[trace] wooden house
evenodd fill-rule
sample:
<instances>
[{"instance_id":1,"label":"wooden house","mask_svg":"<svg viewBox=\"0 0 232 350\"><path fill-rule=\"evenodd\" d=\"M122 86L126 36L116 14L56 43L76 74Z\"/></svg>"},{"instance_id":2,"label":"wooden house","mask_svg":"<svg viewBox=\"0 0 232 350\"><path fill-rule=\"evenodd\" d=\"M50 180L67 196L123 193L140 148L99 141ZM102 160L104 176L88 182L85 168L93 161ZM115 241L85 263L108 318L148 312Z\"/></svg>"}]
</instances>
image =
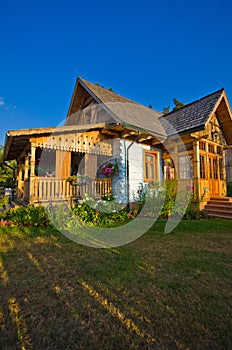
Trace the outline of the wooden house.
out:
<instances>
[{"instance_id":1,"label":"wooden house","mask_svg":"<svg viewBox=\"0 0 232 350\"><path fill-rule=\"evenodd\" d=\"M86 192L95 197L100 197L105 194L113 193L117 200L123 202L132 201L139 187L150 182L159 181L166 178L176 178L185 187L190 184L194 190L195 197L199 199L204 195L206 201L211 197L226 197L225 149L232 144L232 115L224 89L217 91L178 110L165 115L125 98L86 80L78 78L76 84L64 126L45 128L7 131L4 155L5 161L16 159L18 164L17 171L17 198L26 202L36 204L47 202L51 200L66 200L71 202L81 197ZM102 165L108 162L118 164L119 172L111 177L104 177L101 171ZM87 175L90 181L82 182L76 186L66 181L68 177L76 172Z\"/></svg>"}]
</instances>

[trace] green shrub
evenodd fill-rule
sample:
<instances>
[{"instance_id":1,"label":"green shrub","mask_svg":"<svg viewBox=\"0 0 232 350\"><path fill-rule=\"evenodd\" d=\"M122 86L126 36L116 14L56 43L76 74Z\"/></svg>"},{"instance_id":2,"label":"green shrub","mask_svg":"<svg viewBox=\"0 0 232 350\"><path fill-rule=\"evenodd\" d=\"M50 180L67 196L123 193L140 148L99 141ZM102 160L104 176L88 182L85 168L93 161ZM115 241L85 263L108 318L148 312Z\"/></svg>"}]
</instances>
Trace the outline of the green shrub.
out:
<instances>
[{"instance_id":1,"label":"green shrub","mask_svg":"<svg viewBox=\"0 0 232 350\"><path fill-rule=\"evenodd\" d=\"M10 202L10 201L9 197L8 197L4 195L2 196L0 196L0 208L1 208Z\"/></svg>"},{"instance_id":2,"label":"green shrub","mask_svg":"<svg viewBox=\"0 0 232 350\"><path fill-rule=\"evenodd\" d=\"M73 210L74 213L81 221L94 226L112 226L119 225L134 218L135 216L135 209L122 208L120 204L115 202L114 198L112 196L108 197L101 197L107 199L101 199L96 201L92 198L87 195L78 203Z\"/></svg>"},{"instance_id":3,"label":"green shrub","mask_svg":"<svg viewBox=\"0 0 232 350\"><path fill-rule=\"evenodd\" d=\"M30 204L27 208L23 207L13 208L6 211L2 213L1 218L2 220L6 220L11 222L13 225L18 226L23 226L40 227L44 227L49 225L49 221L45 211L43 207L41 206L35 207L31 205Z\"/></svg>"}]
</instances>

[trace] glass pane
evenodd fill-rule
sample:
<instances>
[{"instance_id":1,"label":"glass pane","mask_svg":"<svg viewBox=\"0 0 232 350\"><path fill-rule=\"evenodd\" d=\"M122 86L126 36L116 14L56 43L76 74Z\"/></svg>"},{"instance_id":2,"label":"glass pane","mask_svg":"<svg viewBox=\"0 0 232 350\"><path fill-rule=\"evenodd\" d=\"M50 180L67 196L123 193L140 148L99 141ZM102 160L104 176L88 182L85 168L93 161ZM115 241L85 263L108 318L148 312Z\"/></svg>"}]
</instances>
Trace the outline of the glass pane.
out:
<instances>
[{"instance_id":1,"label":"glass pane","mask_svg":"<svg viewBox=\"0 0 232 350\"><path fill-rule=\"evenodd\" d=\"M154 161L154 157L155 156L151 155L146 154L146 161L149 162L153 162Z\"/></svg>"},{"instance_id":2,"label":"glass pane","mask_svg":"<svg viewBox=\"0 0 232 350\"><path fill-rule=\"evenodd\" d=\"M148 169L148 165L146 162L145 169L145 174L146 172L145 178L148 179L149 177Z\"/></svg>"},{"instance_id":3,"label":"glass pane","mask_svg":"<svg viewBox=\"0 0 232 350\"><path fill-rule=\"evenodd\" d=\"M213 177L213 169L212 158L209 158L209 174L211 180Z\"/></svg>"},{"instance_id":4,"label":"glass pane","mask_svg":"<svg viewBox=\"0 0 232 350\"><path fill-rule=\"evenodd\" d=\"M150 177L151 179L155 179L154 172L154 164L150 164Z\"/></svg>"}]
</instances>

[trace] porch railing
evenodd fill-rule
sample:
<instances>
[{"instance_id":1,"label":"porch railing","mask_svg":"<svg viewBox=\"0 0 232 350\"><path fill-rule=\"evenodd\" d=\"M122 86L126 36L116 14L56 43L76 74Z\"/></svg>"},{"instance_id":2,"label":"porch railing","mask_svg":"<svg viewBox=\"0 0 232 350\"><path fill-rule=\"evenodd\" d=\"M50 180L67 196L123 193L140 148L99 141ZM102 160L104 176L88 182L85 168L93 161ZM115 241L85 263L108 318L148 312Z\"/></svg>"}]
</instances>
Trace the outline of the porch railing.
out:
<instances>
[{"instance_id":1,"label":"porch railing","mask_svg":"<svg viewBox=\"0 0 232 350\"><path fill-rule=\"evenodd\" d=\"M84 184L72 185L64 179L48 178L40 178L38 177L34 179L34 192L31 197L31 201L36 201L61 200L65 200L75 198L75 199L82 198L86 192L92 197L99 198L103 195L110 194L112 193L112 182L111 178L103 179L96 179Z\"/></svg>"}]
</instances>

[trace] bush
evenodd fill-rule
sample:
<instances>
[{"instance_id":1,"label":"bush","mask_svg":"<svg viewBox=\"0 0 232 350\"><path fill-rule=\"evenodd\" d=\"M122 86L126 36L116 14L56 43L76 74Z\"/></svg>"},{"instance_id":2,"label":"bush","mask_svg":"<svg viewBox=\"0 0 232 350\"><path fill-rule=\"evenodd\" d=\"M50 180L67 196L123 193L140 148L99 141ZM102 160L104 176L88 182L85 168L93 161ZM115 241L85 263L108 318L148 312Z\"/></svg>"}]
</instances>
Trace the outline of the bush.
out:
<instances>
[{"instance_id":1,"label":"bush","mask_svg":"<svg viewBox=\"0 0 232 350\"><path fill-rule=\"evenodd\" d=\"M90 225L97 226L112 226L119 225L134 218L135 216L135 209L122 208L120 204L115 202L114 198L112 196L108 197L101 197L106 199L101 199L96 201L92 198L91 198L86 195L83 200L79 201L79 202L73 210L74 214L82 221Z\"/></svg>"},{"instance_id":2,"label":"bush","mask_svg":"<svg viewBox=\"0 0 232 350\"><path fill-rule=\"evenodd\" d=\"M1 214L0 219L3 221L7 221L12 223L13 225L18 226L42 227L50 226L49 225L49 221L45 211L43 207L41 206L35 207L31 205L27 206L29 207L21 207L10 209L2 213Z\"/></svg>"}]
</instances>

